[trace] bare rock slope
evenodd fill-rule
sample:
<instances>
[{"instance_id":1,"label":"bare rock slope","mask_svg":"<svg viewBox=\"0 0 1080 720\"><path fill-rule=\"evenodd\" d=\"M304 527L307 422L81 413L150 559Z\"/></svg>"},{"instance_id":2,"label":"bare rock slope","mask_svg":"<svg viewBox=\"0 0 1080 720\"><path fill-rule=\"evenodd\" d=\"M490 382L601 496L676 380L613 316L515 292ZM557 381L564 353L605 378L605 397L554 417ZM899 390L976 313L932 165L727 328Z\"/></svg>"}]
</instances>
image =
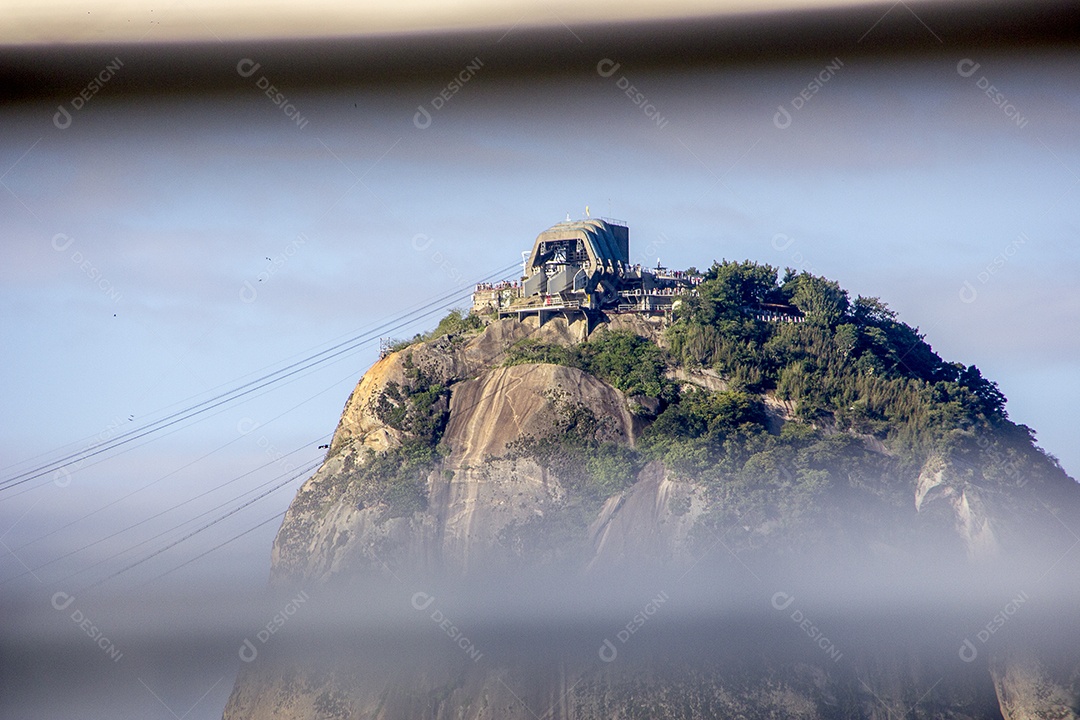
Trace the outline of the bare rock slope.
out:
<instances>
[{"instance_id":1,"label":"bare rock slope","mask_svg":"<svg viewBox=\"0 0 1080 720\"><path fill-rule=\"evenodd\" d=\"M570 403L601 420L605 440L630 447L639 440L642 423L621 391L578 369L547 364L503 365L509 346L528 337L566 346L581 340L582 330L555 319L543 325L502 319L469 336L421 342L383 357L364 375L348 400L324 464L298 491L273 545L272 581L280 586L329 584L340 578L374 577L386 569L463 576L522 563L522 529L537 526L567 506L568 488L563 479L512 447L523 438L542 439L558 431L560 415ZM559 718L856 717L1077 717L1076 679L1058 665L1053 673L1028 656L998 659L984 676L975 673L957 687L932 694L933 707L911 708L915 675L931 673L899 658L874 658L865 673L841 679L811 662L787 664L750 659L751 668L649 667L630 673L603 666L583 672L544 662L515 666L484 664L449 670L437 663L402 676L362 662L320 670L258 662L243 669L225 712L226 720L265 718L380 718L530 719L540 707ZM679 480L671 470L654 461L644 466L629 487L606 499L588 520L583 552L574 560L579 573L610 573L645 562L693 567L695 542L710 501L702 487ZM380 416L380 397L393 387L405 385L418 373L448 392L448 413L437 467L426 476L424 509L393 516L381 503L362 502L352 491L358 469L377 455L401 446L404 434ZM953 528L958 543L974 558L993 557L1000 546L992 510L977 488L949 479L960 475L931 457L910 490L914 513L939 513ZM713 392L727 387L714 372L679 369L668 374L674 381ZM774 398L763 398L773 431L789 420L791 408ZM656 325L625 317L619 326L660 342Z\"/></svg>"}]
</instances>

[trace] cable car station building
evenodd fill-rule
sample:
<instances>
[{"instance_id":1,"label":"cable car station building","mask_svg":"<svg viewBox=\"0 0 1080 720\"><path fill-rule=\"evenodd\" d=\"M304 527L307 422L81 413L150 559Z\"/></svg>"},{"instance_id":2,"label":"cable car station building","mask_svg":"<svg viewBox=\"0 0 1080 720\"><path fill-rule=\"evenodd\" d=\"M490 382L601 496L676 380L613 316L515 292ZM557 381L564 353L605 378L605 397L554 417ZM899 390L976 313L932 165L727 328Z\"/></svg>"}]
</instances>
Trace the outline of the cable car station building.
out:
<instances>
[{"instance_id":1,"label":"cable car station building","mask_svg":"<svg viewBox=\"0 0 1080 720\"><path fill-rule=\"evenodd\" d=\"M660 266L650 269L630 262L628 226L620 221L590 218L574 221L567 219L539 233L529 254L523 253L523 274L519 283L481 284L473 294L473 313L522 318L536 314L541 325L554 315L564 316L569 323L584 317L587 322L601 313L624 312L665 315L670 313L678 295L696 286L702 280L702 275L668 270Z\"/></svg>"}]
</instances>

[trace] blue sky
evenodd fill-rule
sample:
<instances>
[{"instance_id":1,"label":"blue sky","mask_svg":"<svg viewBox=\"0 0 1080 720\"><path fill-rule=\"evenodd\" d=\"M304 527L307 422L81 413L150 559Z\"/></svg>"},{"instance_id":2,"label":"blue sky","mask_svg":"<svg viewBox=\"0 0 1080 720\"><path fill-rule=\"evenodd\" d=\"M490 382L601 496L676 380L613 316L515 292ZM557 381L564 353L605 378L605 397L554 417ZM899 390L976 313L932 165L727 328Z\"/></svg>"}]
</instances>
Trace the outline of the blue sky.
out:
<instances>
[{"instance_id":1,"label":"blue sky","mask_svg":"<svg viewBox=\"0 0 1080 720\"><path fill-rule=\"evenodd\" d=\"M520 259L538 232L583 208L629 221L632 254L676 268L742 258L809 269L838 281L853 294L879 295L947 359L976 364L1006 392L1011 417L1036 429L1041 444L1075 476L1080 468L1072 411L1079 404L1080 230L1080 74L1075 55L979 56L977 72L965 78L956 68L967 55L957 52L914 62L839 56L843 64L798 111L791 102L834 58L781 65L719 67L665 76L627 66L604 78L590 64L565 80L494 80L480 71L419 130L412 115L452 79L437 77L393 89L286 94L308 123L300 129L247 78L238 77L228 97L130 100L102 91L61 131L52 122L54 106L7 106L2 111L0 214L6 251L0 269L4 423L0 424L0 452L4 466L150 420L287 362ZM0 498L0 532L15 551L0 558L0 580L92 542L268 462L271 466L167 515L4 586L43 594L86 565L130 546L281 472L273 453L297 450L296 465L318 459L350 390L378 353L374 344L323 369L105 462L74 468L71 481ZM286 507L297 485L290 485L212 530L129 574L130 583L146 580ZM172 577L227 575L237 582L262 581L275 522ZM1028 121L1021 127L977 85L985 76ZM625 76L667 122L661 127L618 86ZM22 549L23 545L114 500L116 504ZM792 110L792 124L782 130L772 121L779 105ZM79 579L121 567L131 555L105 562ZM401 337L431 327L429 318L392 334ZM972 303L959 298L966 281L978 292ZM245 282L258 292L245 303Z\"/></svg>"}]
</instances>

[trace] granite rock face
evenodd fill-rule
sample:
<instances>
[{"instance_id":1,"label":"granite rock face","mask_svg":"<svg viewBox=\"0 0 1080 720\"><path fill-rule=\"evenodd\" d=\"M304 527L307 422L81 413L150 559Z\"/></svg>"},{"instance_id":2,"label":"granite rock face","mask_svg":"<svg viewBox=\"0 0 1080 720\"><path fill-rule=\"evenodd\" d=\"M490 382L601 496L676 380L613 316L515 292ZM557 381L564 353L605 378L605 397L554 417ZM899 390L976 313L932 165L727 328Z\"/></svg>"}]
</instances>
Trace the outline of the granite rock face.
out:
<instances>
[{"instance_id":1,"label":"granite rock face","mask_svg":"<svg viewBox=\"0 0 1080 720\"><path fill-rule=\"evenodd\" d=\"M503 365L509 346L526 337L569 346L584 339L586 328L556 319L539 326L533 321L499 320L466 337L443 337L386 355L364 374L346 404L325 462L296 494L272 549L272 583L280 588L374 582L387 573L465 578L519 571L545 559L536 533L560 521L570 504L570 488L554 472L511 449L521 438L543 439L558 431L560 413L571 405L602 421L603 440L627 446L637 443L644 423L632 400L612 386L576 368L545 364ZM984 652L976 664L921 657L916 650L853 650L842 668L815 650L808 658L743 652L735 659L632 659L624 663L582 665L539 653L469 663L458 654L398 667L366 657L307 663L263 659L242 668L225 712L225 720L347 718L515 719L556 718L833 718L838 717L1077 718L1080 705L1080 653L1045 659L1032 651ZM702 521L714 500L707 491L657 462L649 462L624 489L589 509L574 551L563 557L576 577L605 577L642 567L693 568L704 541L716 545ZM426 477L426 507L408 514L390 517L381 505L358 503L350 490L358 466L402 444L403 434L379 417L379 398L392 384L403 385L418 371L448 392L448 412L440 446L440 462ZM911 482L912 522L934 523L956 542L941 552L956 552L974 563L994 561L1018 535L1010 508L939 458L931 456ZM680 368L668 374L675 382L713 392L727 387L715 372ZM762 397L773 432L792 420L791 407L773 397ZM640 318L621 318L610 324L661 342L658 326ZM879 441L869 439L869 450L889 454Z\"/></svg>"}]
</instances>

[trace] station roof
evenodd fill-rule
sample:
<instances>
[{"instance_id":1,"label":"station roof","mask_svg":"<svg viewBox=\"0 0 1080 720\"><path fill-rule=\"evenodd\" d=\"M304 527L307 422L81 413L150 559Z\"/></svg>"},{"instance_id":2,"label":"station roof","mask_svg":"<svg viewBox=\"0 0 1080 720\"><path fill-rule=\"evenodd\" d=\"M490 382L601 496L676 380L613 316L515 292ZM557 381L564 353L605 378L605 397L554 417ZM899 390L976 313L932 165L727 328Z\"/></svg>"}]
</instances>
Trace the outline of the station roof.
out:
<instances>
[{"instance_id":1,"label":"station roof","mask_svg":"<svg viewBox=\"0 0 1080 720\"><path fill-rule=\"evenodd\" d=\"M536 238L528 263L529 268L536 267L541 243L562 240L581 240L591 261L595 264L606 264L607 261L629 263L628 242L628 227L601 219L589 218L582 220L560 222L540 233Z\"/></svg>"}]
</instances>

